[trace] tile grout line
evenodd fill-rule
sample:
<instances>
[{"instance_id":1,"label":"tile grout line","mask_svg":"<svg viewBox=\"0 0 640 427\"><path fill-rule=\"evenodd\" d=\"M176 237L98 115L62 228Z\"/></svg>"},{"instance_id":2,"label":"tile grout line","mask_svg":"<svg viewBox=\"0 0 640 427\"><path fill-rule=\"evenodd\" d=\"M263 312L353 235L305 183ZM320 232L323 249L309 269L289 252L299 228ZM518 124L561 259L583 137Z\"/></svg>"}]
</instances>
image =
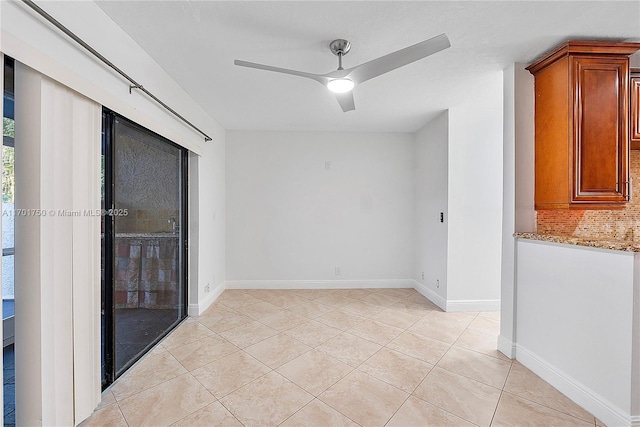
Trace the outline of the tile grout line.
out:
<instances>
[{"instance_id":1,"label":"tile grout line","mask_svg":"<svg viewBox=\"0 0 640 427\"><path fill-rule=\"evenodd\" d=\"M386 349L390 351L395 351L392 349L388 348L386 344L382 345L380 349L379 349L374 353L362 362L349 373L341 378L341 379L352 373L357 370L360 372L386 384L402 392L407 393L407 397L405 399L402 403L387 420L384 425L386 425L400 409L413 394L413 392L407 392L390 383L383 379L363 371L359 369L364 365L372 358L381 351L383 350L381 349ZM418 359L408 355L404 355L420 361L426 363L425 361ZM432 370L435 365L432 365L432 367L429 372ZM369 340L369 341L379 345L381 344L379 344ZM392 341L394 340L392 338L387 344ZM424 379L424 378L420 381L421 384ZM418 384L414 389L418 387L420 385ZM337 409L332 407L335 410L339 412ZM344 331L345 333L349 333L348 331ZM357 335L351 334L357 337L359 337ZM359 338L365 339L367 338L360 337ZM323 401L326 404L330 406L329 404ZM426 376L425 374L425 379L428 374L428 372ZM405 354L401 352L400 352L398 353ZM397 338L396 336L394 339ZM330 388L329 386L327 389ZM407 330L406 328L405 331ZM320 396L319 394L318 397Z\"/></svg>"},{"instance_id":2,"label":"tile grout line","mask_svg":"<svg viewBox=\"0 0 640 427\"><path fill-rule=\"evenodd\" d=\"M222 401L218 399L218 401L223 407L228 412L243 426L247 426L231 411L231 409L226 406Z\"/></svg>"},{"instance_id":3,"label":"tile grout line","mask_svg":"<svg viewBox=\"0 0 640 427\"><path fill-rule=\"evenodd\" d=\"M507 394L514 396L520 399L525 400L539 406L541 406L552 411L559 413L584 422L590 422L588 421L570 414L564 411L554 408L542 403L523 396L518 394L503 390ZM592 416L594 415L588 413ZM578 406L580 405L575 404Z\"/></svg>"},{"instance_id":4,"label":"tile grout line","mask_svg":"<svg viewBox=\"0 0 640 427\"><path fill-rule=\"evenodd\" d=\"M386 426L393 418L398 412L407 402L412 396L415 397L413 394L416 390L423 382L436 365L432 365L432 364L411 356L407 355L407 356L420 361L424 363L428 363L431 367L427 373L413 389L413 390L407 393L405 390L397 389L403 391L408 394L407 398L403 401L401 405L398 407L384 424ZM396 387L392 384L389 384L384 380L376 377L375 378L386 383L393 387ZM386 346L382 347L390 351L396 351ZM403 354L405 353L399 352L397 352ZM360 365L361 367L364 363ZM383 349L377 350L379 351Z\"/></svg>"},{"instance_id":5,"label":"tile grout line","mask_svg":"<svg viewBox=\"0 0 640 427\"><path fill-rule=\"evenodd\" d=\"M245 425L230 408L225 405L222 399L254 382L275 371L275 370L271 368L254 357L242 349L240 351L244 352L248 356L254 359L265 366L271 370L263 374L243 385L231 391L218 399L216 398L219 403L231 414L237 419L240 424Z\"/></svg>"},{"instance_id":6,"label":"tile grout line","mask_svg":"<svg viewBox=\"0 0 640 427\"><path fill-rule=\"evenodd\" d=\"M481 427L479 425L465 418L437 405L422 398L412 393L411 396L434 407L455 417L465 421L475 426Z\"/></svg>"},{"instance_id":7,"label":"tile grout line","mask_svg":"<svg viewBox=\"0 0 640 427\"><path fill-rule=\"evenodd\" d=\"M572 418L586 422L590 422L583 418L577 417L565 411L552 407L546 404L532 399L524 396L520 394L511 392L503 389L505 387L514 365L518 361L514 359L512 362L509 373L505 382L502 392L503 392L516 397L520 399L525 400L539 406L541 406L555 412L563 414ZM574 404L586 412L588 412L583 408L576 404L572 401ZM594 423L595 421L595 415L594 417ZM594 415L588 413L592 416Z\"/></svg>"},{"instance_id":8,"label":"tile grout line","mask_svg":"<svg viewBox=\"0 0 640 427\"><path fill-rule=\"evenodd\" d=\"M434 365L432 369L429 373L433 372L433 369L437 367L451 373L462 376L462 377L467 378L480 383L497 389L498 388L483 383L474 379L458 373L454 372L442 367L438 366L440 362L449 352L454 345L455 344L451 344L447 350ZM473 424L475 423L459 415L454 414L439 406L431 402L425 401L426 402L444 411ZM411 394L411 395L421 400L419 396L414 395L415 390ZM418 386L418 387L422 384L429 374L427 374L423 380ZM496 404L496 408L499 401L499 398ZM463 331L461 334L465 332ZM495 408L494 413L495 415ZM493 421L493 415L492 418ZM502 394L502 390L501 391Z\"/></svg>"},{"instance_id":9,"label":"tile grout line","mask_svg":"<svg viewBox=\"0 0 640 427\"><path fill-rule=\"evenodd\" d=\"M278 427L286 422L296 414L305 408L309 405L315 400L317 400L317 397L314 396L314 400L313 398L311 401L304 405L284 420L282 422L278 423Z\"/></svg>"},{"instance_id":10,"label":"tile grout line","mask_svg":"<svg viewBox=\"0 0 640 427\"><path fill-rule=\"evenodd\" d=\"M167 379L161 381L146 388L140 390L136 392L125 396L120 399L116 397L115 393L111 392L114 396L115 401L119 403L129 398L137 395L145 391L165 383L185 374L190 373L184 366L181 362L179 362L167 349L167 351L172 358L186 370L186 372L179 374ZM120 377L109 386L110 390L116 383L119 380L124 377ZM143 358L147 356L145 355Z\"/></svg>"},{"instance_id":11,"label":"tile grout line","mask_svg":"<svg viewBox=\"0 0 640 427\"><path fill-rule=\"evenodd\" d=\"M122 419L124 419L125 423L128 427L130 427L129 421L127 420L125 415L124 412L120 406L120 404L116 399L116 402L115 402L122 416ZM115 399L115 396L114 397Z\"/></svg>"},{"instance_id":12,"label":"tile grout line","mask_svg":"<svg viewBox=\"0 0 640 427\"><path fill-rule=\"evenodd\" d=\"M438 365L450 350L455 346L455 341L438 361L434 366L444 370L451 373L455 374L482 384L502 391L502 388L495 387L494 385L488 384L485 382L461 373L453 371L444 367ZM505 377L503 387L507 380L512 364L510 364L509 371ZM482 353L476 352L477 354L482 355ZM489 357L491 356L485 355L483 355ZM471 351L473 350L468 350Z\"/></svg>"},{"instance_id":13,"label":"tile grout line","mask_svg":"<svg viewBox=\"0 0 640 427\"><path fill-rule=\"evenodd\" d=\"M250 384L271 373L275 371L275 369L273 369L258 360L258 362L270 369L269 371L263 374L240 386L225 394L219 398L216 399L220 401L231 394ZM246 353L249 357L254 357L247 353Z\"/></svg>"},{"instance_id":14,"label":"tile grout line","mask_svg":"<svg viewBox=\"0 0 640 427\"><path fill-rule=\"evenodd\" d=\"M500 404L506 383L511 372L512 366L513 368L513 362L510 367L506 377L502 388L500 391L500 395L497 402L496 401L496 406L494 410L490 423L489 424L490 427L492 425L496 415L498 407Z\"/></svg>"},{"instance_id":15,"label":"tile grout line","mask_svg":"<svg viewBox=\"0 0 640 427\"><path fill-rule=\"evenodd\" d=\"M356 424L357 425L363 427L363 426L348 416L338 409L333 407L333 406L321 399L320 398L320 394L317 399L318 400L329 407L335 411L339 413Z\"/></svg>"},{"instance_id":16,"label":"tile grout line","mask_svg":"<svg viewBox=\"0 0 640 427\"><path fill-rule=\"evenodd\" d=\"M218 402L218 400L213 393L212 393L198 381L198 383L204 387L212 396L214 399L214 401L209 403L202 407L195 410L170 424L168 425L170 426L174 425L179 422L196 413L200 411L217 402ZM193 378L197 381L195 377Z\"/></svg>"}]
</instances>

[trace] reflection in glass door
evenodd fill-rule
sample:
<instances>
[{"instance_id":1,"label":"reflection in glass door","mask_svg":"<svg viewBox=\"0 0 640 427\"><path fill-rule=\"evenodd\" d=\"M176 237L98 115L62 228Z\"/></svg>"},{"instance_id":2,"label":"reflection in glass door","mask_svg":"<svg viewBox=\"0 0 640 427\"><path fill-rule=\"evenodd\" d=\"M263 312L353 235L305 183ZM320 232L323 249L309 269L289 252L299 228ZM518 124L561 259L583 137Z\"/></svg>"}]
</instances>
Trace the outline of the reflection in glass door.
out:
<instances>
[{"instance_id":1,"label":"reflection in glass door","mask_svg":"<svg viewBox=\"0 0 640 427\"><path fill-rule=\"evenodd\" d=\"M107 110L103 113L104 179L103 253L103 322L103 385L109 385L186 316L186 150L116 114Z\"/></svg>"}]
</instances>

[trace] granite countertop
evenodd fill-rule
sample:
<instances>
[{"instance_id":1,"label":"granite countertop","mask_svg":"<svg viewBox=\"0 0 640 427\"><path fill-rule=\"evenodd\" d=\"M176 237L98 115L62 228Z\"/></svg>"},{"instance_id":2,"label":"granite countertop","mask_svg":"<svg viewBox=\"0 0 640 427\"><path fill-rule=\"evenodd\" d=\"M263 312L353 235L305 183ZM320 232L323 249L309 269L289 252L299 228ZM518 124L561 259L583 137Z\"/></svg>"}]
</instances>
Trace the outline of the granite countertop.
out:
<instances>
[{"instance_id":1,"label":"granite countertop","mask_svg":"<svg viewBox=\"0 0 640 427\"><path fill-rule=\"evenodd\" d=\"M614 250L633 252L640 252L640 242L634 241L592 239L579 237L546 235L531 233L525 233L520 232L514 233L514 237L524 239L566 244Z\"/></svg>"}]
</instances>

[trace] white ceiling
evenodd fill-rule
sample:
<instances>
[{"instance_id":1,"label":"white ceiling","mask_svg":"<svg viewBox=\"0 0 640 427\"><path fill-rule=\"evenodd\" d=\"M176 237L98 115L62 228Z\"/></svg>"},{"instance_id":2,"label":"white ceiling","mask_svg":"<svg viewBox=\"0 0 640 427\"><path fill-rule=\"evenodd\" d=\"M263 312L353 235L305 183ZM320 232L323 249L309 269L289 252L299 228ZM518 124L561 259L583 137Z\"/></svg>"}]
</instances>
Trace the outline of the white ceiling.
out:
<instances>
[{"instance_id":1,"label":"white ceiling","mask_svg":"<svg viewBox=\"0 0 640 427\"><path fill-rule=\"evenodd\" d=\"M483 96L482 77L501 70L513 62L528 63L567 39L600 39L622 41L640 41L640 0L626 2L614 1L583 2L569 1L495 1L489 2L423 1L415 2L381 1L276 2L214 1L100 1L99 6L144 49L213 117L226 129L403 132L414 132L442 111L465 102L471 97ZM452 44L451 48L362 84L354 89L356 111L343 113L333 95L316 82L298 77L233 66L233 60L238 59L315 73L326 73L337 68L337 59L328 49L329 42L336 38L345 38L352 42L352 50L344 59L345 69L446 32Z\"/></svg>"}]
</instances>

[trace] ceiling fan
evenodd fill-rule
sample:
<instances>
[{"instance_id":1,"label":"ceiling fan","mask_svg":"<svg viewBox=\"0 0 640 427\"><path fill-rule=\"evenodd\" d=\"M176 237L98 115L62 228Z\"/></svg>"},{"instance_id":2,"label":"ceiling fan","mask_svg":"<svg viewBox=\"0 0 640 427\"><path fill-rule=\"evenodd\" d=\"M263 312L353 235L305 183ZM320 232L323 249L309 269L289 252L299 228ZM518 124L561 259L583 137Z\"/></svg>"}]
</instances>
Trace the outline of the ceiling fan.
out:
<instances>
[{"instance_id":1,"label":"ceiling fan","mask_svg":"<svg viewBox=\"0 0 640 427\"><path fill-rule=\"evenodd\" d=\"M447 37L444 33L435 37L348 69L344 69L342 65L342 59L350 50L351 46L349 41L342 39L333 40L329 46L331 52L338 56L338 69L326 74L316 74L259 64L235 59L234 64L240 66L259 69L308 78L316 81L327 87L330 91L334 92L339 104L344 112L355 110L355 105L352 90L354 86L393 70L436 53L451 46Z\"/></svg>"}]
</instances>

